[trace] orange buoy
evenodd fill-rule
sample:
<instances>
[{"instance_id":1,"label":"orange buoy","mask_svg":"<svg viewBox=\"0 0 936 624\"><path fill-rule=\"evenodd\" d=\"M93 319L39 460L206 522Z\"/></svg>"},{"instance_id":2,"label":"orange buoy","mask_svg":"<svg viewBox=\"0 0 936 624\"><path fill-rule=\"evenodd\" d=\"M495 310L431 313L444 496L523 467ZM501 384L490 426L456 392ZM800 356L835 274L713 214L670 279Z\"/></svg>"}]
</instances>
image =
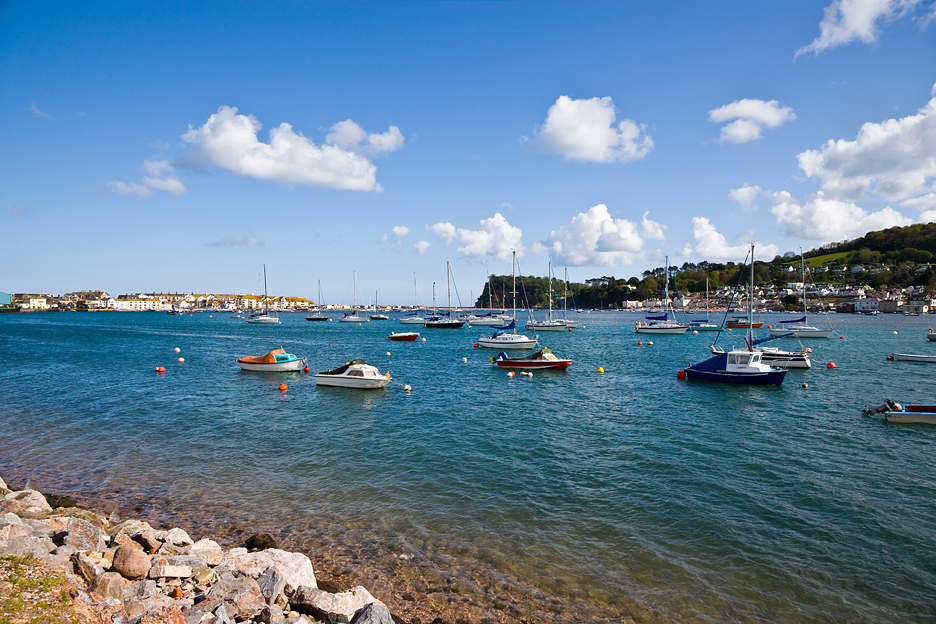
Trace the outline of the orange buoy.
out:
<instances>
[{"instance_id":1,"label":"orange buoy","mask_svg":"<svg viewBox=\"0 0 936 624\"><path fill-rule=\"evenodd\" d=\"M159 366L155 368L155 371L161 373L165 372L165 367Z\"/></svg>"},{"instance_id":2,"label":"orange buoy","mask_svg":"<svg viewBox=\"0 0 936 624\"><path fill-rule=\"evenodd\" d=\"M310 372L310 367L307 366L303 368L303 372L307 373Z\"/></svg>"},{"instance_id":3,"label":"orange buoy","mask_svg":"<svg viewBox=\"0 0 936 624\"><path fill-rule=\"evenodd\" d=\"M515 376L515 373L513 371L509 371L511 372L508 372L507 376L511 378Z\"/></svg>"},{"instance_id":4,"label":"orange buoy","mask_svg":"<svg viewBox=\"0 0 936 624\"><path fill-rule=\"evenodd\" d=\"M837 367L836 366L835 363L831 362L830 361L827 365L828 370L829 369L833 369Z\"/></svg>"},{"instance_id":5,"label":"orange buoy","mask_svg":"<svg viewBox=\"0 0 936 624\"><path fill-rule=\"evenodd\" d=\"M288 390L288 386L284 383L279 386L279 390L282 392L286 392Z\"/></svg>"},{"instance_id":6,"label":"orange buoy","mask_svg":"<svg viewBox=\"0 0 936 624\"><path fill-rule=\"evenodd\" d=\"M180 348L176 347L174 350L175 353L179 353L180 352Z\"/></svg>"},{"instance_id":7,"label":"orange buoy","mask_svg":"<svg viewBox=\"0 0 936 624\"><path fill-rule=\"evenodd\" d=\"M686 379L686 374L685 370L680 370L678 371L677 372L677 379L681 380Z\"/></svg>"},{"instance_id":8,"label":"orange buoy","mask_svg":"<svg viewBox=\"0 0 936 624\"><path fill-rule=\"evenodd\" d=\"M181 357L177 359L179 363L184 363L185 361L185 359Z\"/></svg>"}]
</instances>

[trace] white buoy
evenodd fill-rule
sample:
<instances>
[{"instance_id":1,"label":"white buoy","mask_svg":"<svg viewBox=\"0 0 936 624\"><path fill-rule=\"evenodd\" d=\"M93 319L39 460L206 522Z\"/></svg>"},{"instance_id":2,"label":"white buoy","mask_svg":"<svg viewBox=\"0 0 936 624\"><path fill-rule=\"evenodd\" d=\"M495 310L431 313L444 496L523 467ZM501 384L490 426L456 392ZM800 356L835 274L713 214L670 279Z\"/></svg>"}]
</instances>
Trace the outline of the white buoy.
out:
<instances>
[{"instance_id":1,"label":"white buoy","mask_svg":"<svg viewBox=\"0 0 936 624\"><path fill-rule=\"evenodd\" d=\"M180 348L176 347L174 350L175 353L179 353L180 352Z\"/></svg>"},{"instance_id":2,"label":"white buoy","mask_svg":"<svg viewBox=\"0 0 936 624\"><path fill-rule=\"evenodd\" d=\"M698 335L698 330L693 330L693 335Z\"/></svg>"},{"instance_id":3,"label":"white buoy","mask_svg":"<svg viewBox=\"0 0 936 624\"><path fill-rule=\"evenodd\" d=\"M392 356L391 355L391 352L387 352L386 355L388 357Z\"/></svg>"},{"instance_id":4,"label":"white buoy","mask_svg":"<svg viewBox=\"0 0 936 624\"><path fill-rule=\"evenodd\" d=\"M893 335L898 335L898 333L895 329L895 331L893 331Z\"/></svg>"},{"instance_id":5,"label":"white buoy","mask_svg":"<svg viewBox=\"0 0 936 624\"><path fill-rule=\"evenodd\" d=\"M421 340L422 342L426 342L426 338L422 338Z\"/></svg>"},{"instance_id":6,"label":"white buoy","mask_svg":"<svg viewBox=\"0 0 936 624\"><path fill-rule=\"evenodd\" d=\"M515 376L515 373L513 371L509 371L507 375L510 379L511 378Z\"/></svg>"},{"instance_id":7,"label":"white buoy","mask_svg":"<svg viewBox=\"0 0 936 624\"><path fill-rule=\"evenodd\" d=\"M466 357L463 357L462 360L463 363L467 363L467 361L468 361Z\"/></svg>"},{"instance_id":8,"label":"white buoy","mask_svg":"<svg viewBox=\"0 0 936 624\"><path fill-rule=\"evenodd\" d=\"M412 388L411 387L408 383L406 386L405 384L403 388L404 390L405 391L411 391Z\"/></svg>"}]
</instances>

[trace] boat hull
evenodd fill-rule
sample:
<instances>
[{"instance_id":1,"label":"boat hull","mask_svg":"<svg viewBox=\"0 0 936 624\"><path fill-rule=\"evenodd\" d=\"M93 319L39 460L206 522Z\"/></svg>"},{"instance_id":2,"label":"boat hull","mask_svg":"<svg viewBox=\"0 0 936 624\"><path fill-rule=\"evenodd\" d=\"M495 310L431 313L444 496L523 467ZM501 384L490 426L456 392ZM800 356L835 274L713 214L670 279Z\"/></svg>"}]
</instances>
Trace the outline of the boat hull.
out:
<instances>
[{"instance_id":1,"label":"boat hull","mask_svg":"<svg viewBox=\"0 0 936 624\"><path fill-rule=\"evenodd\" d=\"M469 324L476 326L501 326L507 323L511 320L510 318L504 319L505 318L484 317L476 318L468 319Z\"/></svg>"},{"instance_id":2,"label":"boat hull","mask_svg":"<svg viewBox=\"0 0 936 624\"><path fill-rule=\"evenodd\" d=\"M251 324L263 325L267 325L280 324L280 320L276 317L263 316L259 317L251 318L246 319L246 323Z\"/></svg>"},{"instance_id":3,"label":"boat hull","mask_svg":"<svg viewBox=\"0 0 936 624\"><path fill-rule=\"evenodd\" d=\"M927 337L929 341L936 341L936 333L931 330L928 331Z\"/></svg>"},{"instance_id":4,"label":"boat hull","mask_svg":"<svg viewBox=\"0 0 936 624\"><path fill-rule=\"evenodd\" d=\"M304 318L307 321L327 321L331 320L330 317L324 316L309 316Z\"/></svg>"},{"instance_id":5,"label":"boat hull","mask_svg":"<svg viewBox=\"0 0 936 624\"><path fill-rule=\"evenodd\" d=\"M447 320L443 321L426 321L423 326L426 328L441 329L455 329L463 327L465 323L464 321L456 320Z\"/></svg>"},{"instance_id":6,"label":"boat hull","mask_svg":"<svg viewBox=\"0 0 936 624\"><path fill-rule=\"evenodd\" d=\"M768 335L777 336L803 338L827 338L832 334L831 330L823 330L816 328L771 328Z\"/></svg>"},{"instance_id":7,"label":"boat hull","mask_svg":"<svg viewBox=\"0 0 936 624\"><path fill-rule=\"evenodd\" d=\"M724 371L703 371L690 367L686 369L686 374L689 378L694 379L726 383L754 385L781 385L787 370L765 372L761 373L739 373Z\"/></svg>"},{"instance_id":8,"label":"boat hull","mask_svg":"<svg viewBox=\"0 0 936 624\"><path fill-rule=\"evenodd\" d=\"M511 359L507 360L500 360L494 361L499 368L505 368L509 369L514 368L528 370L566 370L571 363L571 360L557 360L553 361L533 360L522 360Z\"/></svg>"},{"instance_id":9,"label":"boat hull","mask_svg":"<svg viewBox=\"0 0 936 624\"><path fill-rule=\"evenodd\" d=\"M421 317L406 317L399 319L399 324L403 324L424 325L425 319Z\"/></svg>"},{"instance_id":10,"label":"boat hull","mask_svg":"<svg viewBox=\"0 0 936 624\"><path fill-rule=\"evenodd\" d=\"M690 328L687 326L665 327L643 326L637 326L635 329L635 333L651 334L683 334Z\"/></svg>"},{"instance_id":11,"label":"boat hull","mask_svg":"<svg viewBox=\"0 0 936 624\"><path fill-rule=\"evenodd\" d=\"M559 332L568 331L569 327L565 322L559 321L552 322L541 322L527 323L525 329L539 332L542 331L557 331Z\"/></svg>"},{"instance_id":12,"label":"boat hull","mask_svg":"<svg viewBox=\"0 0 936 624\"><path fill-rule=\"evenodd\" d=\"M358 316L344 316L339 318L339 322L350 323L358 323L369 322L369 318Z\"/></svg>"},{"instance_id":13,"label":"boat hull","mask_svg":"<svg viewBox=\"0 0 936 624\"><path fill-rule=\"evenodd\" d=\"M259 364L239 362L238 363L242 370L260 372L290 372L301 371L304 367L304 360L296 360L288 362L279 362L271 364Z\"/></svg>"},{"instance_id":14,"label":"boat hull","mask_svg":"<svg viewBox=\"0 0 936 624\"><path fill-rule=\"evenodd\" d=\"M418 332L401 332L399 333L392 333L387 337L391 340L396 341L414 341L418 339L420 335Z\"/></svg>"},{"instance_id":15,"label":"boat hull","mask_svg":"<svg viewBox=\"0 0 936 624\"><path fill-rule=\"evenodd\" d=\"M891 356L894 360L903 361L919 362L932 363L936 363L936 355L925 355L907 354L895 353Z\"/></svg>"},{"instance_id":16,"label":"boat hull","mask_svg":"<svg viewBox=\"0 0 936 624\"><path fill-rule=\"evenodd\" d=\"M726 323L724 327L734 329L738 328L745 329L751 328L755 329L763 326L763 322L756 322L752 323Z\"/></svg>"},{"instance_id":17,"label":"boat hull","mask_svg":"<svg viewBox=\"0 0 936 624\"><path fill-rule=\"evenodd\" d=\"M532 349L538 344L538 340L522 336L523 340L501 340L490 338L479 338L477 343L480 347L494 349Z\"/></svg>"},{"instance_id":18,"label":"boat hull","mask_svg":"<svg viewBox=\"0 0 936 624\"><path fill-rule=\"evenodd\" d=\"M885 411L884 415L887 422L900 423L913 423L936 424L936 406L904 406L904 410L898 411ZM911 411L906 408L920 408L930 410L928 411Z\"/></svg>"},{"instance_id":19,"label":"boat hull","mask_svg":"<svg viewBox=\"0 0 936 624\"><path fill-rule=\"evenodd\" d=\"M384 387L389 383L390 379L384 376L373 378L356 378L339 375L328 375L318 374L314 376L316 385L321 386L340 387L362 389L379 389Z\"/></svg>"}]
</instances>

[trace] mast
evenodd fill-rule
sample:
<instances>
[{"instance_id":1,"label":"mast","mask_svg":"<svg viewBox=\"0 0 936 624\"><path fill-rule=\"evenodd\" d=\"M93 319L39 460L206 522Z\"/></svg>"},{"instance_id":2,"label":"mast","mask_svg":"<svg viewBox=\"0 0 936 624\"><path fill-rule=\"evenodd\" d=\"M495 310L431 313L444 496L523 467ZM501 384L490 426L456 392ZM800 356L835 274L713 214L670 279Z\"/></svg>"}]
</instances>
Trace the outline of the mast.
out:
<instances>
[{"instance_id":1,"label":"mast","mask_svg":"<svg viewBox=\"0 0 936 624\"><path fill-rule=\"evenodd\" d=\"M452 319L451 313L452 313L450 293L450 266L447 260L447 301L449 313L449 318Z\"/></svg>"},{"instance_id":2,"label":"mast","mask_svg":"<svg viewBox=\"0 0 936 624\"><path fill-rule=\"evenodd\" d=\"M264 314L268 314L268 308L267 310L268 303L267 280L266 275L265 264L263 265L264 283Z\"/></svg>"},{"instance_id":3,"label":"mast","mask_svg":"<svg viewBox=\"0 0 936 624\"><path fill-rule=\"evenodd\" d=\"M802 291L803 295L804 319L804 325L807 321L805 319L807 313L806 290L806 283L805 262L802 247L800 247L801 255L801 263L802 273L803 287Z\"/></svg>"},{"instance_id":4,"label":"mast","mask_svg":"<svg viewBox=\"0 0 936 624\"><path fill-rule=\"evenodd\" d=\"M563 315L563 319L566 319L567 304L568 282L568 272L566 267L564 277L563 300L562 305Z\"/></svg>"},{"instance_id":5,"label":"mast","mask_svg":"<svg viewBox=\"0 0 936 624\"><path fill-rule=\"evenodd\" d=\"M353 272L353 297L352 314L356 316L356 272Z\"/></svg>"},{"instance_id":6,"label":"mast","mask_svg":"<svg viewBox=\"0 0 936 624\"><path fill-rule=\"evenodd\" d=\"M416 272L414 272L414 311L418 310L418 300L417 289Z\"/></svg>"},{"instance_id":7,"label":"mast","mask_svg":"<svg viewBox=\"0 0 936 624\"><path fill-rule=\"evenodd\" d=\"M493 311L492 302L492 291L491 276L489 272L488 266L486 261L486 272L488 275L488 282L489 304L489 311L491 312Z\"/></svg>"},{"instance_id":8,"label":"mast","mask_svg":"<svg viewBox=\"0 0 936 624\"><path fill-rule=\"evenodd\" d=\"M549 292L549 321L552 321L552 301L551 297L552 291L552 279L551 260L548 265Z\"/></svg>"},{"instance_id":9,"label":"mast","mask_svg":"<svg viewBox=\"0 0 936 624\"><path fill-rule=\"evenodd\" d=\"M435 288L436 284L437 283L433 282L432 290L433 296L433 316L437 316L436 295Z\"/></svg>"},{"instance_id":10,"label":"mast","mask_svg":"<svg viewBox=\"0 0 936 624\"><path fill-rule=\"evenodd\" d=\"M748 320L749 321L748 328L748 335L749 339L753 339L753 302L754 280L754 246L752 243L751 248L751 261L750 282Z\"/></svg>"},{"instance_id":11,"label":"mast","mask_svg":"<svg viewBox=\"0 0 936 624\"><path fill-rule=\"evenodd\" d=\"M512 315L514 320L516 320L516 263L515 261L516 251L512 249Z\"/></svg>"},{"instance_id":12,"label":"mast","mask_svg":"<svg viewBox=\"0 0 936 624\"><path fill-rule=\"evenodd\" d=\"M668 287L668 256L665 256L665 295L664 306L665 312L668 312L670 306L669 302ZM674 314L674 320L675 318L675 312Z\"/></svg>"}]
</instances>

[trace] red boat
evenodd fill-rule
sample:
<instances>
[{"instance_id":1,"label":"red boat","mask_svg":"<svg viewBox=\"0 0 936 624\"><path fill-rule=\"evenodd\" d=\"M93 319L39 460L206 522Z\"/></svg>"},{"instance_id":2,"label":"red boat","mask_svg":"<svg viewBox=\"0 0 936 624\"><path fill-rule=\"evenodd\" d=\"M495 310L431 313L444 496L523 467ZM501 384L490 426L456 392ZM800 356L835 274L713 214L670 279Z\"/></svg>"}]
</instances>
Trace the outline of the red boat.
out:
<instances>
[{"instance_id":1,"label":"red boat","mask_svg":"<svg viewBox=\"0 0 936 624\"><path fill-rule=\"evenodd\" d=\"M421 333L417 332L392 332L389 336L389 340L400 341L414 341L418 339Z\"/></svg>"},{"instance_id":2,"label":"red boat","mask_svg":"<svg viewBox=\"0 0 936 624\"><path fill-rule=\"evenodd\" d=\"M527 370L565 370L572 360L557 358L548 347L542 349L532 354L526 356L511 358L507 356L506 352L502 352L490 360L501 368L517 368Z\"/></svg>"}]
</instances>

